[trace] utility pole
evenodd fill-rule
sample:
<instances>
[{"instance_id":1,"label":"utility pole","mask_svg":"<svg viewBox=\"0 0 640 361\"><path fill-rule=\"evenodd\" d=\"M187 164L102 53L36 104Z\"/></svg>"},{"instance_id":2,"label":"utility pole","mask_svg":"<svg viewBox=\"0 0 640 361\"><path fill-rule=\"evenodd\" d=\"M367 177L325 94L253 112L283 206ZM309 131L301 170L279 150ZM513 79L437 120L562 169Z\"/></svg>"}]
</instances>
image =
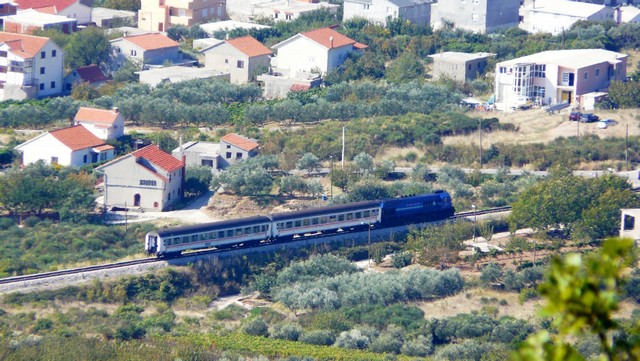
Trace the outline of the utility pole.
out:
<instances>
[{"instance_id":1,"label":"utility pole","mask_svg":"<svg viewBox=\"0 0 640 361\"><path fill-rule=\"evenodd\" d=\"M342 130L342 151L341 166L343 170L344 168L345 148L345 127L343 127Z\"/></svg>"},{"instance_id":2,"label":"utility pole","mask_svg":"<svg viewBox=\"0 0 640 361\"><path fill-rule=\"evenodd\" d=\"M482 163L483 165L482 159L482 155L483 151L482 146L482 121L480 118L479 123L479 168L482 169Z\"/></svg>"},{"instance_id":3,"label":"utility pole","mask_svg":"<svg viewBox=\"0 0 640 361\"><path fill-rule=\"evenodd\" d=\"M625 145L625 156L626 170L629 171L629 167L628 150L628 144L629 126L627 122L626 126Z\"/></svg>"},{"instance_id":4,"label":"utility pole","mask_svg":"<svg viewBox=\"0 0 640 361\"><path fill-rule=\"evenodd\" d=\"M330 155L331 172L330 173L330 196L332 200L333 198L333 157L334 156Z\"/></svg>"}]
</instances>

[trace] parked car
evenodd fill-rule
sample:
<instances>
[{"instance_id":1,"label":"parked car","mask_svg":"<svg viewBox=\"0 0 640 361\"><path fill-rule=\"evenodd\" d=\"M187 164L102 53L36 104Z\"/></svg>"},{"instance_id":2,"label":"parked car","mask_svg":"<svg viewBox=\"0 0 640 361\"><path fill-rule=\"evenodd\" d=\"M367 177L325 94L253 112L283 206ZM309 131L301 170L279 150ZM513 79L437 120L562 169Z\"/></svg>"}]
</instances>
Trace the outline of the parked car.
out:
<instances>
[{"instance_id":1,"label":"parked car","mask_svg":"<svg viewBox=\"0 0 640 361\"><path fill-rule=\"evenodd\" d=\"M579 121L582 115L580 112L571 112L569 115L569 120L572 121Z\"/></svg>"},{"instance_id":2,"label":"parked car","mask_svg":"<svg viewBox=\"0 0 640 361\"><path fill-rule=\"evenodd\" d=\"M580 118L580 122L587 123L595 122L599 120L599 117L596 115L592 113L584 113L586 114L582 114Z\"/></svg>"},{"instance_id":3,"label":"parked car","mask_svg":"<svg viewBox=\"0 0 640 361\"><path fill-rule=\"evenodd\" d=\"M609 125L614 125L615 123L615 121L611 119L602 119L604 120L600 120L597 125L599 129L604 129L608 128Z\"/></svg>"}]
</instances>

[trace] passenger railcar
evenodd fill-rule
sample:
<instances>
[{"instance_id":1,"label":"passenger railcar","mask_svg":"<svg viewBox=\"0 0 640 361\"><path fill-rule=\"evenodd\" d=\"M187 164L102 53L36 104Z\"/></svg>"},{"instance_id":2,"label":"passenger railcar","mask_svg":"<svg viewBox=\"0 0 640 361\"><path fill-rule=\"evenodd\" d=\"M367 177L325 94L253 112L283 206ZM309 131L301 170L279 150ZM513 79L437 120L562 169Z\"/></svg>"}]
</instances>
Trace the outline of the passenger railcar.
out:
<instances>
[{"instance_id":1,"label":"passenger railcar","mask_svg":"<svg viewBox=\"0 0 640 361\"><path fill-rule=\"evenodd\" d=\"M271 219L265 215L245 218L202 224L165 229L151 232L146 235L145 249L149 254L164 255L178 254L186 250L205 248L225 248L245 244L258 243L262 240L271 239Z\"/></svg>"},{"instance_id":2,"label":"passenger railcar","mask_svg":"<svg viewBox=\"0 0 640 361\"><path fill-rule=\"evenodd\" d=\"M187 250L210 248L222 249L231 247L256 245L263 241L270 242L286 242L297 238L326 233L346 232L371 227L385 227L445 219L451 217L454 213L450 195L442 190L429 194L330 206L299 211L252 217L166 229L150 232L145 236L145 250L150 254L161 256L175 255Z\"/></svg>"}]
</instances>

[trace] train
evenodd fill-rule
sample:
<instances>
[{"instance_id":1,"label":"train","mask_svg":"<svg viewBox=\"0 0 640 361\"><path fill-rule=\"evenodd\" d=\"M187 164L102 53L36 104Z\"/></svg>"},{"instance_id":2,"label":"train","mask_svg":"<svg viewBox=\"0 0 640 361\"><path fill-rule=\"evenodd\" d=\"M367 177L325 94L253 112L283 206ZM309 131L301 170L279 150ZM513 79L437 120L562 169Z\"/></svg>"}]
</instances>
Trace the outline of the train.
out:
<instances>
[{"instance_id":1,"label":"train","mask_svg":"<svg viewBox=\"0 0 640 361\"><path fill-rule=\"evenodd\" d=\"M206 249L220 249L257 246L263 243L290 242L310 237L388 227L441 220L451 217L455 212L450 194L440 190L433 193L328 206L296 211L241 218L203 224L184 226L157 230L147 233L145 237L145 251L160 258L177 256L186 251Z\"/></svg>"}]
</instances>

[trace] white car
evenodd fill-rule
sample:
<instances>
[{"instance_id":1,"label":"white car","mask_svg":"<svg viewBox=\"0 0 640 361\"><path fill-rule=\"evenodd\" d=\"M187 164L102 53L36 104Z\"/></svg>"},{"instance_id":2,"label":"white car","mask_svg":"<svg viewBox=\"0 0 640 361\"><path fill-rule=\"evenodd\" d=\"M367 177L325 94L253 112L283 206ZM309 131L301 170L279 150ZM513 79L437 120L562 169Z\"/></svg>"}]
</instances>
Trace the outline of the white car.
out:
<instances>
[{"instance_id":1,"label":"white car","mask_svg":"<svg viewBox=\"0 0 640 361\"><path fill-rule=\"evenodd\" d=\"M604 129L608 128L609 125L611 125L615 124L615 121L611 119L604 119L599 121L597 126L598 126L599 129Z\"/></svg>"}]
</instances>

